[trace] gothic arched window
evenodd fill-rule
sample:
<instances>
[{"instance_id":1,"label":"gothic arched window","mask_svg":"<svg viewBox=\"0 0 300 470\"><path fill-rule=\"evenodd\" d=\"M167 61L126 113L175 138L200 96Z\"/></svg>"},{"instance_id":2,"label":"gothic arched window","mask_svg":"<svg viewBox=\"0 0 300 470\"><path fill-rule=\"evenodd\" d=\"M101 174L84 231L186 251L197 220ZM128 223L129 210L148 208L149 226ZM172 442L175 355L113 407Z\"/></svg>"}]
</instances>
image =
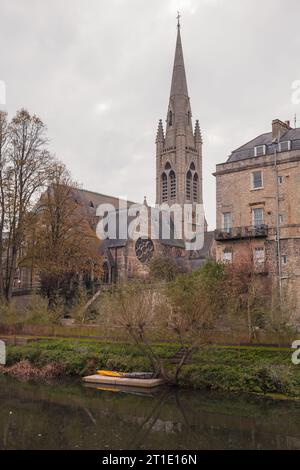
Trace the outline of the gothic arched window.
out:
<instances>
[{"instance_id":1,"label":"gothic arched window","mask_svg":"<svg viewBox=\"0 0 300 470\"><path fill-rule=\"evenodd\" d=\"M170 181L170 196L171 200L177 199L176 198L176 176L174 171L172 170L169 175Z\"/></svg>"},{"instance_id":2,"label":"gothic arched window","mask_svg":"<svg viewBox=\"0 0 300 470\"><path fill-rule=\"evenodd\" d=\"M187 172L186 179L186 199L190 200L191 198L191 188L192 174L190 170Z\"/></svg>"},{"instance_id":3,"label":"gothic arched window","mask_svg":"<svg viewBox=\"0 0 300 470\"><path fill-rule=\"evenodd\" d=\"M171 165L168 161L165 165L165 170L171 170Z\"/></svg>"},{"instance_id":4,"label":"gothic arched window","mask_svg":"<svg viewBox=\"0 0 300 470\"><path fill-rule=\"evenodd\" d=\"M190 165L190 169L191 171L195 171L195 164L192 162Z\"/></svg>"},{"instance_id":5,"label":"gothic arched window","mask_svg":"<svg viewBox=\"0 0 300 470\"><path fill-rule=\"evenodd\" d=\"M169 126L172 126L173 124L173 115L171 109L169 112L168 118L168 122Z\"/></svg>"},{"instance_id":6,"label":"gothic arched window","mask_svg":"<svg viewBox=\"0 0 300 470\"><path fill-rule=\"evenodd\" d=\"M168 179L166 173L163 173L161 177L162 191L162 201L164 202L168 200Z\"/></svg>"},{"instance_id":7,"label":"gothic arched window","mask_svg":"<svg viewBox=\"0 0 300 470\"><path fill-rule=\"evenodd\" d=\"M192 112L188 111L187 118L187 124L190 125L191 121L191 113Z\"/></svg>"},{"instance_id":8,"label":"gothic arched window","mask_svg":"<svg viewBox=\"0 0 300 470\"><path fill-rule=\"evenodd\" d=\"M196 202L197 202L198 198L198 175L196 172L193 177L193 201Z\"/></svg>"}]
</instances>

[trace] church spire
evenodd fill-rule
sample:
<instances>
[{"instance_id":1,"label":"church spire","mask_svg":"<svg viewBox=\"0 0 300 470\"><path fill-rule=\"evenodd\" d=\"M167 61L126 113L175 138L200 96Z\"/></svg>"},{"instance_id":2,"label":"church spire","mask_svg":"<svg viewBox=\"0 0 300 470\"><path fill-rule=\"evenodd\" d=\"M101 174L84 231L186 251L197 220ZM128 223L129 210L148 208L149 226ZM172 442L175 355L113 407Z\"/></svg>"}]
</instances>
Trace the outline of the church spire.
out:
<instances>
[{"instance_id":1,"label":"church spire","mask_svg":"<svg viewBox=\"0 0 300 470\"><path fill-rule=\"evenodd\" d=\"M202 140L200 127L197 121L193 130L192 119L192 115L188 90L185 68L181 38L181 31L180 16L178 13L177 20L177 35L169 100L167 113L166 126L160 121L158 127L156 138L156 200L158 204L165 203L169 204L202 203Z\"/></svg>"},{"instance_id":2,"label":"church spire","mask_svg":"<svg viewBox=\"0 0 300 470\"><path fill-rule=\"evenodd\" d=\"M178 13L177 20L177 35L171 85L168 110L165 141L165 145L167 148L176 147L176 136L184 135L186 139L186 145L192 147L194 146L193 130L191 116L192 118L185 68L181 37L180 15Z\"/></svg>"},{"instance_id":3,"label":"church spire","mask_svg":"<svg viewBox=\"0 0 300 470\"><path fill-rule=\"evenodd\" d=\"M188 97L188 93L186 76L185 69L182 46L180 28L180 21L179 23L180 16L178 12L177 20L178 18L177 29L177 37L175 53L172 80L170 97L178 95L183 95Z\"/></svg>"}]
</instances>

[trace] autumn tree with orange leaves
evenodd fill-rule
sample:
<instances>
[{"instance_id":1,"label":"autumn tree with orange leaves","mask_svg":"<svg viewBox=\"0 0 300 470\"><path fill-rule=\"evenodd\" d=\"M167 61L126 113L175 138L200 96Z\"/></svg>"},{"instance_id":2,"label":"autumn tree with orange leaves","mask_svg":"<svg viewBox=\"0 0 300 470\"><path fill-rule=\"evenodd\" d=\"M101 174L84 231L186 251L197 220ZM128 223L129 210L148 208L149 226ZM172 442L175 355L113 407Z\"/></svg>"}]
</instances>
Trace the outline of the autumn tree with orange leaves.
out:
<instances>
[{"instance_id":1,"label":"autumn tree with orange leaves","mask_svg":"<svg viewBox=\"0 0 300 470\"><path fill-rule=\"evenodd\" d=\"M93 228L91 217L86 206L77 199L78 191L68 172L63 164L57 163L54 169L46 191L41 197L35 208L35 219L28 233L27 254L25 264L33 266L40 279L42 292L48 299L49 307L54 308L60 303L70 307L74 305L85 280L98 280L101 274L102 262L99 247L100 243Z\"/></svg>"}]
</instances>

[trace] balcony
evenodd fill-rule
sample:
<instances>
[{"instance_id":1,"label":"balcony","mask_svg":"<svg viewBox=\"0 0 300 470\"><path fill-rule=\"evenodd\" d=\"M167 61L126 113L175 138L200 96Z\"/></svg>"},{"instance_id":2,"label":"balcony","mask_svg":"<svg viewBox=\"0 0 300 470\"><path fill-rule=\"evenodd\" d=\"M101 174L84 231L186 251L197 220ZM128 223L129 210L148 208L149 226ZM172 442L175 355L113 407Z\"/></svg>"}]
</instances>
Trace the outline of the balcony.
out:
<instances>
[{"instance_id":1,"label":"balcony","mask_svg":"<svg viewBox=\"0 0 300 470\"><path fill-rule=\"evenodd\" d=\"M215 240L217 241L238 240L256 238L263 238L268 236L268 226L264 224L261 225L253 226L236 227L229 229L219 229L215 230Z\"/></svg>"}]
</instances>

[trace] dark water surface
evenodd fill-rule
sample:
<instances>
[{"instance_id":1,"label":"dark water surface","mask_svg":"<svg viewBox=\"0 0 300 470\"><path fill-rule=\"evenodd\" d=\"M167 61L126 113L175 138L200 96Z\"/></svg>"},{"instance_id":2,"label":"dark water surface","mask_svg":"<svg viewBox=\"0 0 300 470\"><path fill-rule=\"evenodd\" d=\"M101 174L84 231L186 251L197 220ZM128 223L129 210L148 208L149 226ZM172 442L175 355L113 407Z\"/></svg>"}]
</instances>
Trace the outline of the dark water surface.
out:
<instances>
[{"instance_id":1,"label":"dark water surface","mask_svg":"<svg viewBox=\"0 0 300 470\"><path fill-rule=\"evenodd\" d=\"M144 395L88 388L80 383L70 382L47 384L22 383L13 379L0 377L0 449L246 449L300 449L300 403L289 401L276 401L230 395L221 395L188 391L178 391L163 389L150 395Z\"/></svg>"}]
</instances>

